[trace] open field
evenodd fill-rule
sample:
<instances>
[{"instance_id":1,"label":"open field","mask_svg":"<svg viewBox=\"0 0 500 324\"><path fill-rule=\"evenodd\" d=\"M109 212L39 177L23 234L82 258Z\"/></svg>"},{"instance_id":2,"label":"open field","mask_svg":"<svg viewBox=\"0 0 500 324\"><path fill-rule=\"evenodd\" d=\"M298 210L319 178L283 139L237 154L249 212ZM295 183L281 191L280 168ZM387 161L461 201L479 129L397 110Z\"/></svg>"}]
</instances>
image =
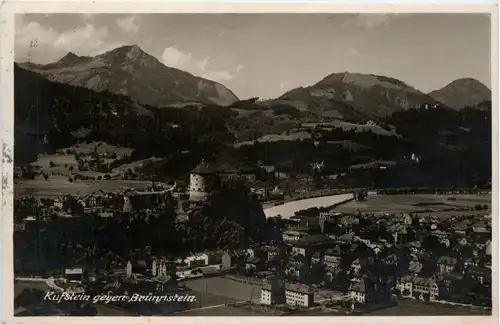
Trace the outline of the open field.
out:
<instances>
[{"instance_id":1,"label":"open field","mask_svg":"<svg viewBox=\"0 0 500 324\"><path fill-rule=\"evenodd\" d=\"M455 307L443 304L433 303L426 303L418 301L408 300L400 300L398 306L379 310L362 315L375 316L479 316L492 315L491 310L486 310L478 308Z\"/></svg>"},{"instance_id":2,"label":"open field","mask_svg":"<svg viewBox=\"0 0 500 324\"><path fill-rule=\"evenodd\" d=\"M385 129L378 125L374 125L358 124L348 122L340 120L334 120L329 122L317 123L306 123L302 124L302 127L313 129L318 126L327 129L337 128L341 128L346 131L353 130L354 128L357 132L370 131L376 134L386 136L400 136L393 130L389 131Z\"/></svg>"},{"instance_id":3,"label":"open field","mask_svg":"<svg viewBox=\"0 0 500 324\"><path fill-rule=\"evenodd\" d=\"M122 188L143 189L152 182L148 181L122 180L88 180L90 181L77 180L72 183L68 182L68 177L60 176L53 176L46 180L40 178L36 180L19 180L14 187L15 198L25 196L48 197L55 197L63 195L67 195L84 196L101 189L108 192L113 192Z\"/></svg>"},{"instance_id":4,"label":"open field","mask_svg":"<svg viewBox=\"0 0 500 324\"><path fill-rule=\"evenodd\" d=\"M32 165L42 167L45 171L45 169L49 169L46 171L57 172L60 170L56 170L56 167L50 168L50 162L52 162L63 170L68 170L64 167L66 163L68 166L73 166L75 167L79 165L75 158L74 154L51 154L47 155L43 155L39 156L37 161L32 163Z\"/></svg>"},{"instance_id":5,"label":"open field","mask_svg":"<svg viewBox=\"0 0 500 324\"><path fill-rule=\"evenodd\" d=\"M311 139L311 134L304 131L298 132L292 132L288 134L270 134L264 135L256 140L258 142L263 143L283 141L294 141L307 139ZM234 147L238 147L250 145L254 145L254 141L245 141L234 144Z\"/></svg>"},{"instance_id":6,"label":"open field","mask_svg":"<svg viewBox=\"0 0 500 324\"><path fill-rule=\"evenodd\" d=\"M36 162L31 163L31 165L41 168L39 171L43 173L47 174L51 177L64 176L68 177L72 174L79 174L83 176L96 177L100 176L103 177L106 173L99 172L95 171L78 171L78 163L75 158L73 154L51 154L49 155L45 155L39 156ZM50 162L54 162L54 166L50 167ZM116 172L109 172L108 174L111 176ZM73 167L73 171L68 170L71 167ZM114 159L107 159L111 161Z\"/></svg>"},{"instance_id":7,"label":"open field","mask_svg":"<svg viewBox=\"0 0 500 324\"><path fill-rule=\"evenodd\" d=\"M368 213L373 212L386 212L390 213L413 212L422 211L427 209L431 210L435 210L434 214L438 214L443 217L449 217L453 215L461 214L476 213L475 211L455 211L441 212L442 209L456 207L473 207L478 204L483 205L488 205L491 209L491 195L482 194L474 195L423 195L385 195L369 196L367 200L362 202L354 201L348 202L335 208L336 211L346 213L359 211ZM454 198L457 200L448 200L448 198ZM489 211L482 211L481 212L486 213Z\"/></svg>"},{"instance_id":8,"label":"open field","mask_svg":"<svg viewBox=\"0 0 500 324\"><path fill-rule=\"evenodd\" d=\"M260 300L260 288L252 285L236 282L229 279L218 277L212 277L208 278L203 278L185 281L186 286L194 291L208 293L212 295L224 296L233 299L233 301L239 301L248 300L251 298L254 300ZM227 303L226 301L221 303Z\"/></svg>"},{"instance_id":9,"label":"open field","mask_svg":"<svg viewBox=\"0 0 500 324\"><path fill-rule=\"evenodd\" d=\"M63 149L59 150L59 152L65 152L68 150L75 151L78 155L79 153L88 154L94 152L94 150L101 154L106 153L112 153L116 154L118 158L125 156L128 156L135 150L130 148L124 147L120 147L108 144L104 142L94 142L90 143L82 143Z\"/></svg>"}]
</instances>

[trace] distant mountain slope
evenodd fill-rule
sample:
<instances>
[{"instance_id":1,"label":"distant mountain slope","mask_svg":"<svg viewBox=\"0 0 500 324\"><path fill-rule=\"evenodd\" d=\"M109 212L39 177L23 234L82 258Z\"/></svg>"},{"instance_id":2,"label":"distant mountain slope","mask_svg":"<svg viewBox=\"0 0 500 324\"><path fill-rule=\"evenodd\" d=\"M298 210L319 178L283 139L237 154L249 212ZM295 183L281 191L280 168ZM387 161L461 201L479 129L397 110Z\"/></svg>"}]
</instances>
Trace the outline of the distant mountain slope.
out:
<instances>
[{"instance_id":1,"label":"distant mountain slope","mask_svg":"<svg viewBox=\"0 0 500 324\"><path fill-rule=\"evenodd\" d=\"M473 106L484 101L491 101L491 90L480 82L472 78L461 78L463 79L458 79L450 83L441 89L433 91L429 93L430 96L446 105L455 109L461 109L467 106Z\"/></svg>"},{"instance_id":2,"label":"distant mountain slope","mask_svg":"<svg viewBox=\"0 0 500 324\"><path fill-rule=\"evenodd\" d=\"M107 91L97 92L84 88L49 81L39 74L22 68L16 63L14 67L15 157L16 161L33 160L38 153L47 151L73 144L74 138L70 134L80 128L87 129L98 128L101 124L109 121L110 125L102 125L108 129L116 125L120 126L119 117L127 115L133 116L136 124L144 118L153 118L153 112L151 108L135 103L125 96L113 94ZM43 140L45 135L50 139L46 144Z\"/></svg>"},{"instance_id":3,"label":"distant mountain slope","mask_svg":"<svg viewBox=\"0 0 500 324\"><path fill-rule=\"evenodd\" d=\"M29 63L20 63L21 67L40 74L52 81L83 87L97 91L107 90L113 93L129 96L133 101L156 106L165 106L173 103L187 101L196 101L209 104L228 105L238 100L234 94L222 84L195 76L183 71L163 65L159 60L144 52L139 46L123 46L94 57L78 56L70 52L57 62L45 65Z\"/></svg>"},{"instance_id":4,"label":"distant mountain slope","mask_svg":"<svg viewBox=\"0 0 500 324\"><path fill-rule=\"evenodd\" d=\"M351 73L346 72L331 74L312 86L293 89L282 95L279 100L294 105L299 109L311 111L321 115L353 121L359 121L386 116L394 112L419 107L426 103L433 104L437 103L435 99L419 91L399 80L378 75Z\"/></svg>"}]
</instances>

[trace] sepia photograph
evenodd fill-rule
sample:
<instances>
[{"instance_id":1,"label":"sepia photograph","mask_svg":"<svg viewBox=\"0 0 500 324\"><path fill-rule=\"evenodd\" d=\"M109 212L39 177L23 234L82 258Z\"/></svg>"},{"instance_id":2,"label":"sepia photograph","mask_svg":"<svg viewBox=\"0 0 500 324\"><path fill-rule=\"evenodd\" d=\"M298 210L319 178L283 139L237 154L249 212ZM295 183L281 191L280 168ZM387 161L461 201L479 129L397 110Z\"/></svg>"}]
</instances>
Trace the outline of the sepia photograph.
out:
<instances>
[{"instance_id":1,"label":"sepia photograph","mask_svg":"<svg viewBox=\"0 0 500 324\"><path fill-rule=\"evenodd\" d=\"M480 316L491 317L498 303L493 269L498 255L495 225L498 214L492 197L493 140L492 91L498 84L492 71L492 12L283 13L106 13L20 13L13 15L12 204L12 245L13 317L150 316Z\"/></svg>"}]
</instances>

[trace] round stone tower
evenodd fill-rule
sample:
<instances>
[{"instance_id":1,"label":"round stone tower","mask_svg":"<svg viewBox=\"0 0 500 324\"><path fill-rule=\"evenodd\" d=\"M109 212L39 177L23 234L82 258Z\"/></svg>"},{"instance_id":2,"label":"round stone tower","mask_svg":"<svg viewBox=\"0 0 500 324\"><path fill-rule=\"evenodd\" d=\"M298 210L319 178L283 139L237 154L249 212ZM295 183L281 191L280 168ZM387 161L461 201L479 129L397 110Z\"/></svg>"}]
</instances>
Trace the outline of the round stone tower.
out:
<instances>
[{"instance_id":1,"label":"round stone tower","mask_svg":"<svg viewBox=\"0 0 500 324\"><path fill-rule=\"evenodd\" d=\"M202 160L202 161L196 168L192 170L190 174L189 195L189 199L192 201L200 201L206 199L212 190L216 180L216 172L208 166L209 165Z\"/></svg>"}]
</instances>

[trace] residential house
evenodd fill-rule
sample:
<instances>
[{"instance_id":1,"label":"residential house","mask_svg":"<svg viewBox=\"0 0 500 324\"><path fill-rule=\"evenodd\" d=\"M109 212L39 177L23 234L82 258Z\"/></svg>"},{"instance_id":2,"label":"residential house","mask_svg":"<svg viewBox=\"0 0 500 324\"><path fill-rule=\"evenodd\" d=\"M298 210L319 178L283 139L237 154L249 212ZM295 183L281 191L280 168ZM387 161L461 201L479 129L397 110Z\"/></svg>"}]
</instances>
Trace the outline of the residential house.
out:
<instances>
[{"instance_id":1,"label":"residential house","mask_svg":"<svg viewBox=\"0 0 500 324\"><path fill-rule=\"evenodd\" d=\"M308 230L315 230L320 229L319 221L319 217L314 217L302 216L300 221L301 227L302 227Z\"/></svg>"},{"instance_id":2,"label":"residential house","mask_svg":"<svg viewBox=\"0 0 500 324\"><path fill-rule=\"evenodd\" d=\"M254 258L249 258L245 263L245 269L248 271L259 272L264 270L265 268L265 260L261 258L257 257L252 257Z\"/></svg>"},{"instance_id":3,"label":"residential house","mask_svg":"<svg viewBox=\"0 0 500 324\"><path fill-rule=\"evenodd\" d=\"M311 264L321 264L323 260L322 256L321 256L320 252L317 252L313 253L313 254L311 258Z\"/></svg>"},{"instance_id":4,"label":"residential house","mask_svg":"<svg viewBox=\"0 0 500 324\"><path fill-rule=\"evenodd\" d=\"M289 178L289 174L286 172L280 171L282 172L276 171L275 170L274 175L277 180L285 180Z\"/></svg>"},{"instance_id":5,"label":"residential house","mask_svg":"<svg viewBox=\"0 0 500 324\"><path fill-rule=\"evenodd\" d=\"M212 251L207 253L208 255L208 265L214 265L221 264L222 262L222 255L225 253L222 251Z\"/></svg>"},{"instance_id":6,"label":"residential house","mask_svg":"<svg viewBox=\"0 0 500 324\"><path fill-rule=\"evenodd\" d=\"M265 250L267 253L267 259L269 260L273 259L277 257L279 258L281 254L279 248L275 246L267 246L266 245Z\"/></svg>"},{"instance_id":7,"label":"residential house","mask_svg":"<svg viewBox=\"0 0 500 324\"><path fill-rule=\"evenodd\" d=\"M467 245L468 241L467 243L467 240L465 236L463 237L462 237L457 240L457 244L464 246Z\"/></svg>"},{"instance_id":8,"label":"residential house","mask_svg":"<svg viewBox=\"0 0 500 324\"><path fill-rule=\"evenodd\" d=\"M408 297L421 299L425 299L425 295L428 294L429 301L437 300L439 296L440 289L436 281L432 279L428 278L414 277L410 276L406 276L398 279L397 284L397 289L399 290L403 297Z\"/></svg>"},{"instance_id":9,"label":"residential house","mask_svg":"<svg viewBox=\"0 0 500 324\"><path fill-rule=\"evenodd\" d=\"M380 305L387 304L390 299L390 293L385 284L374 282L368 279L363 279L358 282L353 283L348 289L349 295L352 299L359 303L367 306L370 305Z\"/></svg>"},{"instance_id":10,"label":"residential house","mask_svg":"<svg viewBox=\"0 0 500 324\"><path fill-rule=\"evenodd\" d=\"M206 253L199 253L201 254L197 254L186 257L184 261L188 266L193 268L196 267L200 267L204 266L209 265L209 255Z\"/></svg>"},{"instance_id":11,"label":"residential house","mask_svg":"<svg viewBox=\"0 0 500 324\"><path fill-rule=\"evenodd\" d=\"M157 277L175 276L177 269L175 262L166 260L167 259L161 258L154 258L152 264L152 268L151 270L154 277L159 276Z\"/></svg>"},{"instance_id":12,"label":"residential house","mask_svg":"<svg viewBox=\"0 0 500 324\"><path fill-rule=\"evenodd\" d=\"M276 168L274 165L262 165L261 168L266 171L266 173L270 174L274 172Z\"/></svg>"},{"instance_id":13,"label":"residential house","mask_svg":"<svg viewBox=\"0 0 500 324\"><path fill-rule=\"evenodd\" d=\"M444 256L443 256L439 258L437 262L438 268L441 273L446 272L452 272L456 270L457 264L457 259L452 257Z\"/></svg>"},{"instance_id":14,"label":"residential house","mask_svg":"<svg viewBox=\"0 0 500 324\"><path fill-rule=\"evenodd\" d=\"M364 257L362 258L358 258L353 261L351 265L351 268L354 272L355 273L359 274L360 273L362 268L365 268L374 264L374 262L373 258L369 257Z\"/></svg>"},{"instance_id":15,"label":"residential house","mask_svg":"<svg viewBox=\"0 0 500 324\"><path fill-rule=\"evenodd\" d=\"M240 171L240 175L245 179L248 181L255 181L256 179L256 175L257 171L256 168L250 167L246 168L242 168Z\"/></svg>"},{"instance_id":16,"label":"residential house","mask_svg":"<svg viewBox=\"0 0 500 324\"><path fill-rule=\"evenodd\" d=\"M239 253L232 251L226 251L222 256L222 269L229 269L242 264L244 263L244 255L243 253Z\"/></svg>"},{"instance_id":17,"label":"residential house","mask_svg":"<svg viewBox=\"0 0 500 324\"><path fill-rule=\"evenodd\" d=\"M102 190L97 191L87 195L83 198L84 203L85 203L84 207L90 208L101 207L103 204L105 199L107 198L108 194Z\"/></svg>"},{"instance_id":18,"label":"residential house","mask_svg":"<svg viewBox=\"0 0 500 324\"><path fill-rule=\"evenodd\" d=\"M462 261L463 265L463 269L465 269L469 267L476 266L479 264L478 260L477 258L467 257L465 259L464 257Z\"/></svg>"},{"instance_id":19,"label":"residential house","mask_svg":"<svg viewBox=\"0 0 500 324\"><path fill-rule=\"evenodd\" d=\"M166 276L158 276L152 279L152 281L155 286L155 291L159 292L160 293L164 293L177 291L179 286L178 285L177 279L173 276L169 275L164 275Z\"/></svg>"},{"instance_id":20,"label":"residential house","mask_svg":"<svg viewBox=\"0 0 500 324\"><path fill-rule=\"evenodd\" d=\"M63 200L60 198L56 198L54 201L54 207L58 209L62 209L63 207Z\"/></svg>"},{"instance_id":21,"label":"residential house","mask_svg":"<svg viewBox=\"0 0 500 324\"><path fill-rule=\"evenodd\" d=\"M295 284L289 284L285 286L285 292L286 304L293 306L310 307L314 306L314 293L311 288L303 285Z\"/></svg>"},{"instance_id":22,"label":"residential house","mask_svg":"<svg viewBox=\"0 0 500 324\"><path fill-rule=\"evenodd\" d=\"M308 235L307 233L303 231L292 230L288 230L283 232L282 237L284 242L294 242L299 240L299 239Z\"/></svg>"},{"instance_id":23,"label":"residential house","mask_svg":"<svg viewBox=\"0 0 500 324\"><path fill-rule=\"evenodd\" d=\"M239 177L239 170L232 166L228 164L222 164L224 165L219 165L217 168L217 175L223 180L229 180L238 179Z\"/></svg>"},{"instance_id":24,"label":"residential house","mask_svg":"<svg viewBox=\"0 0 500 324\"><path fill-rule=\"evenodd\" d=\"M299 246L292 246L292 255L301 255L305 257L306 257L306 254L308 251L306 246L301 245Z\"/></svg>"},{"instance_id":25,"label":"residential house","mask_svg":"<svg viewBox=\"0 0 500 324\"><path fill-rule=\"evenodd\" d=\"M267 249L265 249L259 246L255 247L248 248L246 251L246 254L248 258L260 258L264 260L267 260L268 258L268 254Z\"/></svg>"},{"instance_id":26,"label":"residential house","mask_svg":"<svg viewBox=\"0 0 500 324\"><path fill-rule=\"evenodd\" d=\"M410 261L408 268L408 273L411 274L409 275L414 277L418 276L423 268L423 264L421 262L417 261Z\"/></svg>"},{"instance_id":27,"label":"residential house","mask_svg":"<svg viewBox=\"0 0 500 324\"><path fill-rule=\"evenodd\" d=\"M468 227L466 224L462 223L452 224L451 228L455 233L465 235Z\"/></svg>"},{"instance_id":28,"label":"residential house","mask_svg":"<svg viewBox=\"0 0 500 324\"><path fill-rule=\"evenodd\" d=\"M448 237L448 233L446 232L444 232L440 230L439 230L436 229L431 231L431 235L435 236L436 237L441 240L442 239L446 239Z\"/></svg>"},{"instance_id":29,"label":"residential house","mask_svg":"<svg viewBox=\"0 0 500 324\"><path fill-rule=\"evenodd\" d=\"M263 287L261 287L261 304L268 305L281 304L286 302L285 292L284 285L282 284L275 284L276 281L272 281L272 283L268 284Z\"/></svg>"},{"instance_id":30,"label":"residential house","mask_svg":"<svg viewBox=\"0 0 500 324\"><path fill-rule=\"evenodd\" d=\"M340 220L340 224L341 226L349 228L355 225L358 225L359 223L359 218L355 217L351 215L346 215L348 216L343 216Z\"/></svg>"},{"instance_id":31,"label":"residential house","mask_svg":"<svg viewBox=\"0 0 500 324\"><path fill-rule=\"evenodd\" d=\"M363 243L364 244L368 246L372 243L371 242L369 239L364 239L358 236L354 236L354 241Z\"/></svg>"},{"instance_id":32,"label":"residential house","mask_svg":"<svg viewBox=\"0 0 500 324\"><path fill-rule=\"evenodd\" d=\"M487 283L491 284L491 278L492 274L491 270L486 267L482 266L470 266L465 269L464 272L465 275L476 280L481 284L483 284Z\"/></svg>"},{"instance_id":33,"label":"residential house","mask_svg":"<svg viewBox=\"0 0 500 324\"><path fill-rule=\"evenodd\" d=\"M474 233L491 233L491 226L488 224L484 222L475 222L472 228Z\"/></svg>"},{"instance_id":34,"label":"residential house","mask_svg":"<svg viewBox=\"0 0 500 324\"><path fill-rule=\"evenodd\" d=\"M333 269L337 269L340 265L342 258L342 254L339 246L336 247L332 249L329 249L325 251L323 259L326 266Z\"/></svg>"},{"instance_id":35,"label":"residential house","mask_svg":"<svg viewBox=\"0 0 500 324\"><path fill-rule=\"evenodd\" d=\"M80 282L83 278L83 268L73 268L71 269L65 269L65 277L68 281L72 282L70 281Z\"/></svg>"},{"instance_id":36,"label":"residential house","mask_svg":"<svg viewBox=\"0 0 500 324\"><path fill-rule=\"evenodd\" d=\"M348 232L350 233L347 233L338 237L337 240L338 243L342 243L344 244L351 243L353 240L354 242L355 234L352 232Z\"/></svg>"},{"instance_id":37,"label":"residential house","mask_svg":"<svg viewBox=\"0 0 500 324\"><path fill-rule=\"evenodd\" d=\"M297 254L302 254L308 259L315 252L320 252L322 253L329 248L336 246L336 242L328 236L324 234L313 234L311 235L305 236L299 239L298 241L291 243L292 251L296 251Z\"/></svg>"},{"instance_id":38,"label":"residential house","mask_svg":"<svg viewBox=\"0 0 500 324\"><path fill-rule=\"evenodd\" d=\"M412 220L411 216L407 213L403 213L396 217L398 222L399 222L406 226L412 225L413 220Z\"/></svg>"},{"instance_id":39,"label":"residential house","mask_svg":"<svg viewBox=\"0 0 500 324\"><path fill-rule=\"evenodd\" d=\"M335 269L328 267L325 269L325 273L324 280L325 286L333 289L342 290L347 289L349 285L349 279L345 270L339 268Z\"/></svg>"},{"instance_id":40,"label":"residential house","mask_svg":"<svg viewBox=\"0 0 500 324\"><path fill-rule=\"evenodd\" d=\"M310 271L308 264L301 262L292 261L287 264L285 268L284 272L287 277L289 277L293 278L297 280L303 280L309 277Z\"/></svg>"}]
</instances>

